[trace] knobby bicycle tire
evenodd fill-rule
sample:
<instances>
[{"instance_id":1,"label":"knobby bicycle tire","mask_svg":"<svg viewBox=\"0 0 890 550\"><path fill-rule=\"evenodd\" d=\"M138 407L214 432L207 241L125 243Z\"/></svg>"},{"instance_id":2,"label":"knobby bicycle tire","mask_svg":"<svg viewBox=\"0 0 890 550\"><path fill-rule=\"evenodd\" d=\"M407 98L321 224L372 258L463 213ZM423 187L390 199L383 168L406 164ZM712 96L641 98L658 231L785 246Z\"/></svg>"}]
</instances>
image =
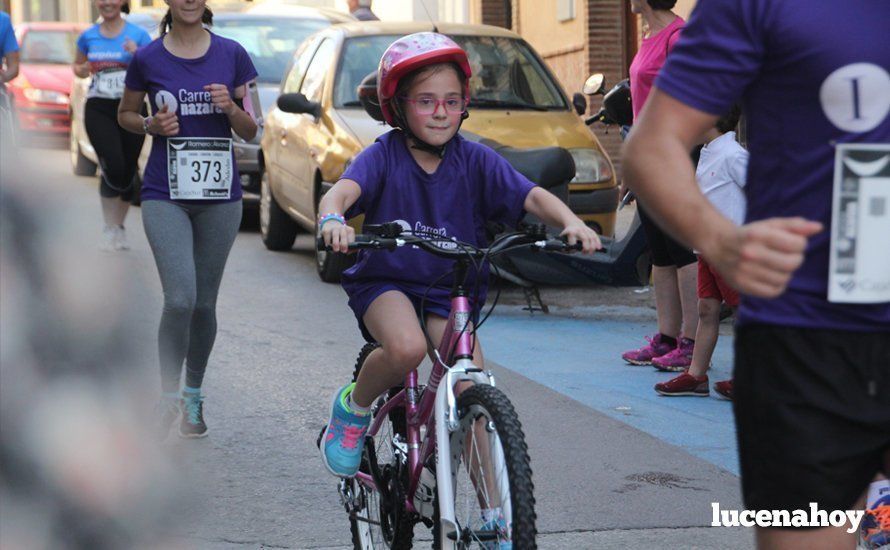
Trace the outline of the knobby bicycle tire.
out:
<instances>
[{"instance_id":1,"label":"knobby bicycle tire","mask_svg":"<svg viewBox=\"0 0 890 550\"><path fill-rule=\"evenodd\" d=\"M458 399L458 419L461 426L465 426L467 422L475 422L467 416L473 411L481 409L494 424L494 428L500 441L507 473L512 514L511 542L513 550L529 550L536 549L536 520L534 490L528 450L521 424L511 403L504 393L493 386L483 385L475 385L462 392ZM452 468L456 474L459 463L464 461L463 449L466 439L453 437L451 446ZM436 520L433 548L439 548L439 524ZM454 501L458 500L457 490Z\"/></svg>"},{"instance_id":2,"label":"knobby bicycle tire","mask_svg":"<svg viewBox=\"0 0 890 550\"><path fill-rule=\"evenodd\" d=\"M383 541L382 548L388 548L396 550L411 549L413 541L414 519L408 516L405 510L401 507L401 514L397 515L396 524L391 526L393 532L391 541ZM406 432L406 419L404 406L390 410L389 419L392 435L400 434L404 440ZM350 528L354 550L370 550L363 543L360 531L362 521L350 517ZM368 343L361 350L356 361L353 380L357 379L363 365L369 354L380 346L376 343ZM369 469L368 461L369 457L367 447L364 452L363 461L360 470L367 473ZM367 508L371 500L365 492L364 503L366 512L369 517L375 512ZM399 483L402 492L407 491L406 470ZM387 395L392 398L401 388L392 388ZM352 481L354 493L359 490L359 482ZM404 494L395 500L400 508L404 499ZM379 494L376 503L379 511L380 501ZM375 548L372 541L370 548Z\"/></svg>"}]
</instances>

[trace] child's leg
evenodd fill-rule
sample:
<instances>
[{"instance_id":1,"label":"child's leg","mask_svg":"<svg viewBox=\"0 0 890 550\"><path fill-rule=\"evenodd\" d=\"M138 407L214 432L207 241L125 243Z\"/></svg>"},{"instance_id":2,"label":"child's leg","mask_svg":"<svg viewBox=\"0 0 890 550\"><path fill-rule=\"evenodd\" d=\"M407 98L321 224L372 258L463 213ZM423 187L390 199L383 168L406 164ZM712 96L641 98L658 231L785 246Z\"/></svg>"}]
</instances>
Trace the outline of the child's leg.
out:
<instances>
[{"instance_id":1,"label":"child's leg","mask_svg":"<svg viewBox=\"0 0 890 550\"><path fill-rule=\"evenodd\" d=\"M721 302L713 298L700 298L698 306L699 312L699 320L695 338L696 344L694 350L691 364L689 368L689 374L698 377L705 375L708 370L717 341L719 332L719 319Z\"/></svg>"},{"instance_id":2,"label":"child's leg","mask_svg":"<svg viewBox=\"0 0 890 550\"><path fill-rule=\"evenodd\" d=\"M378 396L402 382L407 374L421 363L427 351L427 345L419 324L414 306L407 296L398 291L388 291L375 298L362 318L368 330L381 346L368 356L362 368L351 396L352 402L361 407L369 407Z\"/></svg>"},{"instance_id":3,"label":"child's leg","mask_svg":"<svg viewBox=\"0 0 890 550\"><path fill-rule=\"evenodd\" d=\"M426 326L432 341L437 346L441 343L445 328L448 320L432 313L426 316ZM473 363L480 368L484 368L484 359L479 339L474 337ZM433 352L429 349L431 361L435 359ZM472 325L467 329L472 331ZM459 386L458 389L460 390L464 389Z\"/></svg>"}]
</instances>

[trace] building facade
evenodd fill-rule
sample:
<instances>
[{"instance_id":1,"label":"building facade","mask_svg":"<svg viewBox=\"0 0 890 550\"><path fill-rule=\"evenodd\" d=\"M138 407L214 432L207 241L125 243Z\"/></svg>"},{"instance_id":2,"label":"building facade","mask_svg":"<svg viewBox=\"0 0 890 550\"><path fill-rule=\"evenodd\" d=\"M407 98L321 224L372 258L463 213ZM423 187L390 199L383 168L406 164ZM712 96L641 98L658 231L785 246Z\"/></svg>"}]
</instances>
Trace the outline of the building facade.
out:
<instances>
[{"instance_id":1,"label":"building facade","mask_svg":"<svg viewBox=\"0 0 890 550\"><path fill-rule=\"evenodd\" d=\"M97 11L92 0L3 0L4 11L8 11L14 24L33 21L57 21L88 22L94 20L97 16Z\"/></svg>"},{"instance_id":2,"label":"building facade","mask_svg":"<svg viewBox=\"0 0 890 550\"><path fill-rule=\"evenodd\" d=\"M487 24L511 29L521 35L538 51L570 95L581 90L586 79L593 73L603 73L609 86L627 77L629 66L637 50L642 30L642 24L639 17L631 13L629 0L469 0L469 22ZM620 138L614 129L607 129L597 124L592 128L602 142L620 173ZM696 0L678 0L674 11L686 19ZM598 98L592 98L589 110L594 113L600 106Z\"/></svg>"}]
</instances>

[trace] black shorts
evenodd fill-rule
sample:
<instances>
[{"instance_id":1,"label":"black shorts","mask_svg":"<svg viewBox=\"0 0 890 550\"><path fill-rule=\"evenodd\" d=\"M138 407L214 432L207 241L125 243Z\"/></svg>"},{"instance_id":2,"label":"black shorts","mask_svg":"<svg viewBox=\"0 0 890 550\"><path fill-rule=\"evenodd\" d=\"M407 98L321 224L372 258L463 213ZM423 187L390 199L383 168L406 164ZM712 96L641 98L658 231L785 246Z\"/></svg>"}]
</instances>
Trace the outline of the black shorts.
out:
<instances>
[{"instance_id":1,"label":"black shorts","mask_svg":"<svg viewBox=\"0 0 890 550\"><path fill-rule=\"evenodd\" d=\"M817 502L822 510L849 510L879 471L890 475L890 332L870 333L750 325L738 328L735 344L734 405L740 460L743 497L746 508L756 510L784 510L807 509L810 502Z\"/></svg>"},{"instance_id":2,"label":"black shorts","mask_svg":"<svg viewBox=\"0 0 890 550\"><path fill-rule=\"evenodd\" d=\"M134 180L138 170L138 159L145 139L144 135L131 133L118 125L117 118L119 99L91 98L86 101L84 112L84 125L92 146L96 152L101 169L99 191L103 198L119 198L128 202L132 199L135 189ZM144 106L141 114L146 115Z\"/></svg>"},{"instance_id":3,"label":"black shorts","mask_svg":"<svg viewBox=\"0 0 890 550\"><path fill-rule=\"evenodd\" d=\"M654 266L663 267L673 267L681 268L697 262L697 258L693 252L669 236L646 212L644 208L638 201L638 213L652 256L652 262Z\"/></svg>"}]
</instances>

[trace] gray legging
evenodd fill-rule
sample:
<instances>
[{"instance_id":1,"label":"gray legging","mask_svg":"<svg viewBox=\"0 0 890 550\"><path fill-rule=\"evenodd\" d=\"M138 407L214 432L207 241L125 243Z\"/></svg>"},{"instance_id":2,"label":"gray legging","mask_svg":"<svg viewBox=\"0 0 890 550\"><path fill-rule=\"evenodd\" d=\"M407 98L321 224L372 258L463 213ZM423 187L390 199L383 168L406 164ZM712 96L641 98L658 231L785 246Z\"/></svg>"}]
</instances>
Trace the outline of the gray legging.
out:
<instances>
[{"instance_id":1,"label":"gray legging","mask_svg":"<svg viewBox=\"0 0 890 550\"><path fill-rule=\"evenodd\" d=\"M240 226L242 211L241 201L221 204L186 204L151 199L142 203L143 225L156 261L164 293L164 306L159 329L159 352L163 392L178 392L183 362L186 359L186 385L196 388L201 386L208 359L214 343L217 327L215 310L218 292L227 258Z\"/></svg>"}]
</instances>

